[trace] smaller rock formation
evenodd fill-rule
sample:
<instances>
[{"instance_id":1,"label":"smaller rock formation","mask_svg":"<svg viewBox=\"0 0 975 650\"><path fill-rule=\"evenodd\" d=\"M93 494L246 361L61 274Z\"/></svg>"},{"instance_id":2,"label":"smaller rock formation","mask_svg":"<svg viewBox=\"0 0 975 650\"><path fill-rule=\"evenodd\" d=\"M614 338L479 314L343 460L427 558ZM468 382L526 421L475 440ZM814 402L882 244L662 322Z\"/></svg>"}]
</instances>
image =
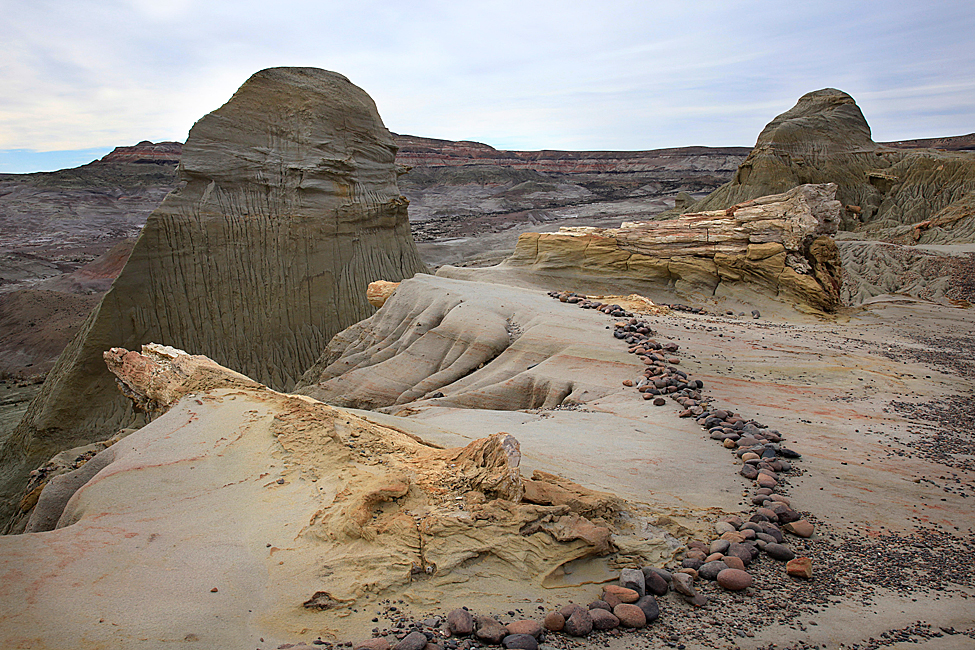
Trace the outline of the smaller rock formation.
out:
<instances>
[{"instance_id":1,"label":"smaller rock formation","mask_svg":"<svg viewBox=\"0 0 975 650\"><path fill-rule=\"evenodd\" d=\"M744 285L827 312L839 306L840 284L840 263L832 236L839 225L841 204L835 200L836 185L803 185L787 192L740 203L726 210L687 214L669 221L625 223L618 229L564 228L557 233L523 233L514 254L504 266L527 267L535 271L569 275L601 274L667 284L685 294L730 295Z\"/></svg>"},{"instance_id":2,"label":"smaller rock formation","mask_svg":"<svg viewBox=\"0 0 975 650\"><path fill-rule=\"evenodd\" d=\"M870 127L852 96L837 89L828 88L804 94L793 108L774 118L761 132L754 147L731 180L691 207L695 211L724 209L747 200L784 191L801 184L833 183L837 185L837 198L846 208L842 214L842 229L868 232L871 239L886 239L887 229L924 222L947 210L957 212L966 194L975 194L975 153L964 150L971 147L972 136L883 144L872 141ZM973 219L948 220L920 241L924 243L975 241ZM920 148L940 145L950 146L954 151ZM946 229L952 233L948 236L936 237Z\"/></svg>"},{"instance_id":3,"label":"smaller rock formation","mask_svg":"<svg viewBox=\"0 0 975 650\"><path fill-rule=\"evenodd\" d=\"M297 385L294 391L337 406L397 412L410 403L432 400L439 406L501 410L549 408L611 394L618 390L618 373L629 361L606 356L602 344L588 343L586 325L568 320L551 300L539 301L536 294L513 293L490 285L421 275L402 282L392 297L375 315L337 334ZM584 377L574 376L574 371L584 359L588 367Z\"/></svg>"},{"instance_id":4,"label":"smaller rock formation","mask_svg":"<svg viewBox=\"0 0 975 650\"><path fill-rule=\"evenodd\" d=\"M391 282L380 280L369 284L367 288L367 299L369 303L378 309L382 307L399 285L399 282Z\"/></svg>"}]
</instances>

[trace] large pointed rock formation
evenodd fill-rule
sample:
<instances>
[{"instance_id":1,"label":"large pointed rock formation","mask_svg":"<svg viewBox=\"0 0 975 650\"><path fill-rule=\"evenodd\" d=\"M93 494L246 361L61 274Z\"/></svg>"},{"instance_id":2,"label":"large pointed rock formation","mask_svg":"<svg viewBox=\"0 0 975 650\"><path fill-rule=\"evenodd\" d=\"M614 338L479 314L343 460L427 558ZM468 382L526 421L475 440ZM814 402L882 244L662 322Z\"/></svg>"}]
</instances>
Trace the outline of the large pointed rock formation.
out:
<instances>
[{"instance_id":1,"label":"large pointed rock formation","mask_svg":"<svg viewBox=\"0 0 975 650\"><path fill-rule=\"evenodd\" d=\"M843 229L875 232L908 224L917 224L958 210L951 207L975 197L975 152L926 149L907 150L874 143L869 125L852 96L837 89L827 88L803 95L793 108L773 119L761 132L753 149L731 180L698 203L682 210L697 212L722 209L766 195L781 193L801 184L836 183L837 197L845 207ZM956 239L952 232L971 242L974 225L963 219L941 219L932 227L918 228L918 239L924 244Z\"/></svg>"},{"instance_id":2,"label":"large pointed rock formation","mask_svg":"<svg viewBox=\"0 0 975 650\"><path fill-rule=\"evenodd\" d=\"M337 332L374 312L366 297L366 286L375 279L399 280L425 270L410 234L406 200L398 190L394 140L383 124L372 99L342 75L313 68L273 68L254 74L225 105L195 123L183 148L179 171L183 182L149 218L122 273L64 352L12 438L4 443L0 476L3 519L15 511L26 471L61 449L111 436L117 428L139 419L102 363L102 352L112 347L135 348L154 340L202 354L277 389L289 389Z\"/></svg>"}]
</instances>

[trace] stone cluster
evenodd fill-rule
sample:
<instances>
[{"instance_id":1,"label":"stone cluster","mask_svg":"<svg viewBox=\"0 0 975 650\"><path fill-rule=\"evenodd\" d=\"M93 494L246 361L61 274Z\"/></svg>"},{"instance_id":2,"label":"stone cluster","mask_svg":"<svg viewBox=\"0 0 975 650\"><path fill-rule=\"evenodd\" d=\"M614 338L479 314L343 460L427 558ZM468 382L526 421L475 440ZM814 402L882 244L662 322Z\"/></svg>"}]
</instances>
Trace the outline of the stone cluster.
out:
<instances>
[{"instance_id":1,"label":"stone cluster","mask_svg":"<svg viewBox=\"0 0 975 650\"><path fill-rule=\"evenodd\" d=\"M727 409L717 408L702 392L704 384L679 368L678 343L657 341L650 323L614 305L603 305L584 296L568 292L549 292L552 297L585 308L596 308L613 317L627 319L615 322L613 336L627 343L629 353L637 355L647 367L637 380L624 379L623 386L635 388L656 406L665 406L668 396L682 407L678 417L694 417L712 439L733 452L742 463L738 474L754 483L755 489L751 502L754 507L752 515L727 517L715 524L716 538L708 542L693 540L688 543L679 569L671 576L673 588L694 606L704 606L708 599L694 588L697 579L712 580L725 589L737 592L753 586L753 578L745 569L763 553L775 560L787 563L786 572L791 576L808 579L812 578L812 560L807 557L798 557L785 543L785 533L808 538L814 533L814 526L792 507L791 499L780 493L799 453L781 444L784 438L778 431ZM682 305L680 311L697 314L704 311Z\"/></svg>"}]
</instances>

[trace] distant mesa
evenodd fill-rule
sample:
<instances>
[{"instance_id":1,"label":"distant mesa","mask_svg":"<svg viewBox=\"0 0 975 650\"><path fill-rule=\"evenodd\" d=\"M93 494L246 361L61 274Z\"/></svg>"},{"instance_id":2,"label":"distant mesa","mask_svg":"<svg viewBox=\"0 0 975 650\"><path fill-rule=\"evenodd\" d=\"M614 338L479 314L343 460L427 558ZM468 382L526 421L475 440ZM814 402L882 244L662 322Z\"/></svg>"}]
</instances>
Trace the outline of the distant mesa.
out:
<instances>
[{"instance_id":1,"label":"distant mesa","mask_svg":"<svg viewBox=\"0 0 975 650\"><path fill-rule=\"evenodd\" d=\"M396 147L371 98L342 75L313 68L273 68L254 74L225 105L196 122L180 154L179 176L186 185L173 191L149 217L122 272L63 353L15 433L0 452L4 519L14 513L16 496L23 487L27 471L62 449L109 437L119 428L143 421L117 389L102 361L102 352L112 347L135 348L154 340L202 354L276 389L287 390L315 360L335 333L375 312L366 299L367 284L380 277L394 282L425 270L410 233L406 201L397 185ZM161 160L176 153L176 143L141 144L111 153L106 159L141 160L151 154Z\"/></svg>"},{"instance_id":2,"label":"distant mesa","mask_svg":"<svg viewBox=\"0 0 975 650\"><path fill-rule=\"evenodd\" d=\"M124 163L173 165L178 164L182 150L182 143L176 142L168 142L153 143L149 141L143 141L133 146L122 146L118 147L95 163Z\"/></svg>"}]
</instances>

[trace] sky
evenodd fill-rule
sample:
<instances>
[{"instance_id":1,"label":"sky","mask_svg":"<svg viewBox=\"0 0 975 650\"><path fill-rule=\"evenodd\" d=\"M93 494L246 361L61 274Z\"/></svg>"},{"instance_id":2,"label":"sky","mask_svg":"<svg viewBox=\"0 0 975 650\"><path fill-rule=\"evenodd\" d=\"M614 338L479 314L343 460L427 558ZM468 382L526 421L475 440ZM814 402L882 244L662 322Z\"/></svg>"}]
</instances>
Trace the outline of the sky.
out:
<instances>
[{"instance_id":1,"label":"sky","mask_svg":"<svg viewBox=\"0 0 975 650\"><path fill-rule=\"evenodd\" d=\"M342 73L372 96L388 129L401 134L483 142L500 149L637 150L689 145L751 146L764 125L807 92L827 87L843 89L857 100L878 141L967 134L975 130L975 2L818 0L734 1L446 0L308 0L213 0L0 0L0 172L22 173L71 167L96 159L119 145L185 139L194 121L223 104L252 73L273 66L313 66Z\"/></svg>"}]
</instances>

